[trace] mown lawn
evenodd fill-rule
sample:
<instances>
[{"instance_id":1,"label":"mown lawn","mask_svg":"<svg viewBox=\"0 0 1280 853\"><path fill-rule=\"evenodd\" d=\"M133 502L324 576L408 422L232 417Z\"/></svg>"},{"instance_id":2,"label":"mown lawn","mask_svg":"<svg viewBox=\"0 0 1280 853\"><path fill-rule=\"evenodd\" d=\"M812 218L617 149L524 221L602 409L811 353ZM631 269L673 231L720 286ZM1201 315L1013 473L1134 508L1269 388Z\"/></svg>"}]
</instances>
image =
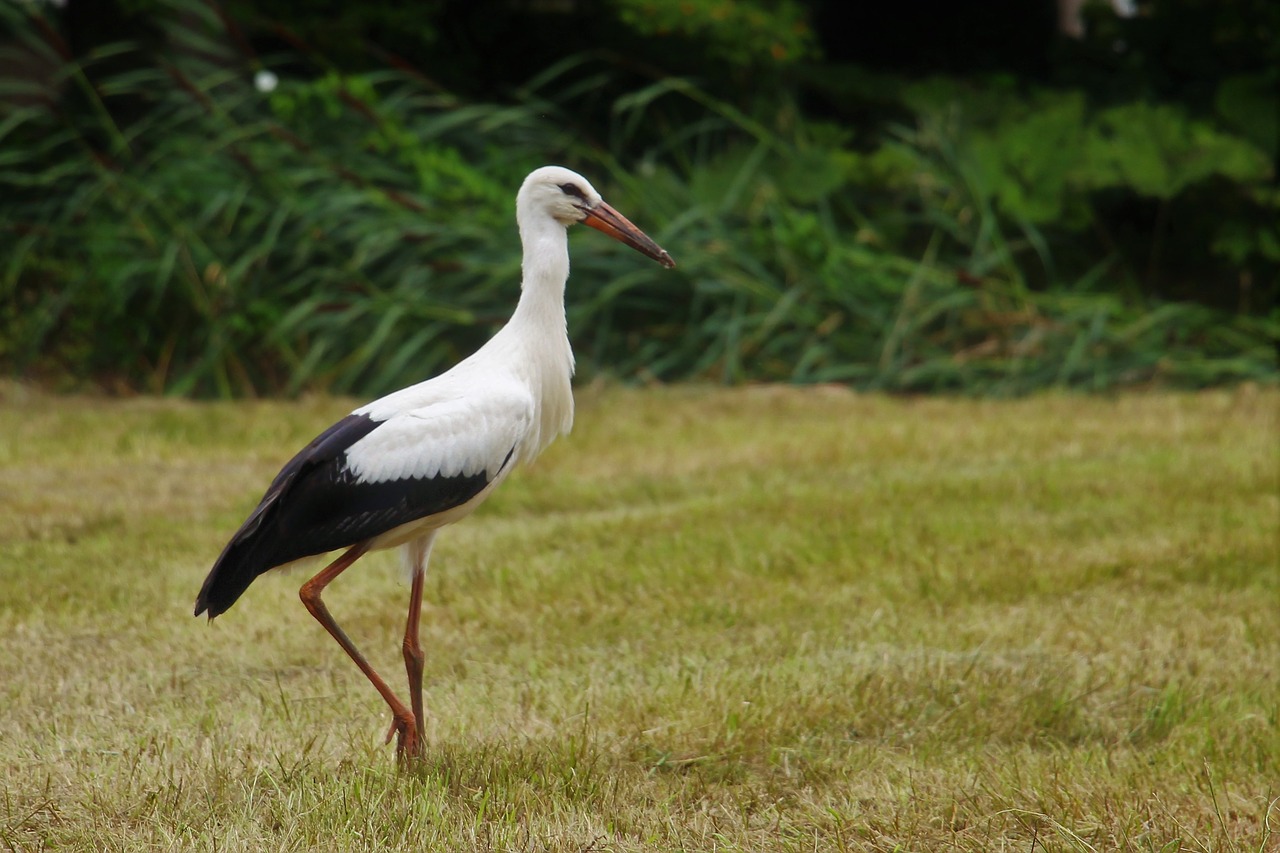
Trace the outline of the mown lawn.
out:
<instances>
[{"instance_id":1,"label":"mown lawn","mask_svg":"<svg viewBox=\"0 0 1280 853\"><path fill-rule=\"evenodd\" d=\"M47 397L8 385L0 402L0 849L171 850L1039 850L1266 851L1280 848L1280 392L1250 388L1215 393L1040 397L1010 402L881 398L828 389L582 391L577 429L437 544L424 608L429 760L402 773L381 741L388 719L380 699L296 599L304 574L266 576L212 625L189 615L208 565L285 459L352 404L344 400L227 404ZM369 556L330 588L325 601L393 684L404 683L398 643L408 593L394 553Z\"/></svg>"}]
</instances>

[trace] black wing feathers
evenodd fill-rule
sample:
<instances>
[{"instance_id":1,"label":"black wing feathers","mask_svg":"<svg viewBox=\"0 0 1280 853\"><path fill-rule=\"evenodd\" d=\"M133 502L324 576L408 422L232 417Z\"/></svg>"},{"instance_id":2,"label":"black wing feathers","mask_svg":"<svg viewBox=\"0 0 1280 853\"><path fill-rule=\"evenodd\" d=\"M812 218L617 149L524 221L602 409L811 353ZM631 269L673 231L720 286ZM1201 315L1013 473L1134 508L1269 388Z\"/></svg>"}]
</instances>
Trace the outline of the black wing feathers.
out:
<instances>
[{"instance_id":1,"label":"black wing feathers","mask_svg":"<svg viewBox=\"0 0 1280 853\"><path fill-rule=\"evenodd\" d=\"M294 481L311 469L333 462L345 454L345 450L377 427L380 423L366 416L349 415L326 429L288 462L276 476L258 505L227 544L204 582L196 600L195 615L208 611L211 618L225 611L244 591L255 577L275 565L271 561L276 544L272 535L258 535L275 513L281 497Z\"/></svg>"},{"instance_id":2,"label":"black wing feathers","mask_svg":"<svg viewBox=\"0 0 1280 853\"><path fill-rule=\"evenodd\" d=\"M350 546L378 535L407 522L432 515L466 502L483 490L491 478L486 472L450 477L419 478L372 483L360 482L346 465L346 450L381 424L365 415L349 415L325 431L285 465L267 490L262 500L227 545L207 578L196 601L196 616L207 610L211 618L227 610L258 575L270 569L298 559Z\"/></svg>"},{"instance_id":3,"label":"black wing feathers","mask_svg":"<svg viewBox=\"0 0 1280 853\"><path fill-rule=\"evenodd\" d=\"M490 478L486 472L465 476L402 479L369 484L357 481L350 470L339 464L330 464L316 469L296 483L280 506L276 523L278 540L277 564L348 546L388 531L404 523L436 514L466 502L485 488Z\"/></svg>"}]
</instances>

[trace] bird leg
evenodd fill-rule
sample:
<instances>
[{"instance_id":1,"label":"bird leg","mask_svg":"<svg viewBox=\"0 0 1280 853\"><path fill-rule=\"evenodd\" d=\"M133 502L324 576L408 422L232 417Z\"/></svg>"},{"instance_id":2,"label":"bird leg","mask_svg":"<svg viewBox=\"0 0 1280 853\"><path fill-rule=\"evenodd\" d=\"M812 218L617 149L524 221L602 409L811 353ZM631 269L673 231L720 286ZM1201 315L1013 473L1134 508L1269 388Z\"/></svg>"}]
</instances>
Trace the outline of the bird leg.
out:
<instances>
[{"instance_id":1,"label":"bird leg","mask_svg":"<svg viewBox=\"0 0 1280 853\"><path fill-rule=\"evenodd\" d=\"M388 743L393 734L397 735L397 756L400 760L420 754L419 732L413 714L391 690L334 620L320 596L326 586L366 552L368 543L362 543L351 548L301 587L299 593L301 599L313 617L319 621L362 671L391 709L393 721L387 736Z\"/></svg>"},{"instance_id":2,"label":"bird leg","mask_svg":"<svg viewBox=\"0 0 1280 853\"><path fill-rule=\"evenodd\" d=\"M424 715L422 682L424 662L424 654L419 642L419 624L424 581L424 572L421 565L415 567L412 579L410 602L402 650L406 666L412 710L420 739L424 732Z\"/></svg>"},{"instance_id":3,"label":"bird leg","mask_svg":"<svg viewBox=\"0 0 1280 853\"><path fill-rule=\"evenodd\" d=\"M420 644L420 618L425 572L436 533L433 529L422 537L407 544L403 553L405 563L411 574L411 590L408 614L402 648L414 717L420 739L424 737L425 730L422 683L424 660L424 654Z\"/></svg>"}]
</instances>

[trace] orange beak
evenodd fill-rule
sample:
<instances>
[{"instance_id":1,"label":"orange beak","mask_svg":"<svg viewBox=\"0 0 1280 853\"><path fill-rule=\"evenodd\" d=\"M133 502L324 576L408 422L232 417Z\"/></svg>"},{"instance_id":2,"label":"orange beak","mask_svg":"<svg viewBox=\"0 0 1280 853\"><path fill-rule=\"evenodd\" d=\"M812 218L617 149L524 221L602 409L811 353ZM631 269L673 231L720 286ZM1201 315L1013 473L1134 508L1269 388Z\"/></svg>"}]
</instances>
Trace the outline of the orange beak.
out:
<instances>
[{"instance_id":1,"label":"orange beak","mask_svg":"<svg viewBox=\"0 0 1280 853\"><path fill-rule=\"evenodd\" d=\"M602 200L595 208L581 207L585 215L583 223L625 244L655 260L667 268L675 268L675 263L669 254L626 218Z\"/></svg>"}]
</instances>

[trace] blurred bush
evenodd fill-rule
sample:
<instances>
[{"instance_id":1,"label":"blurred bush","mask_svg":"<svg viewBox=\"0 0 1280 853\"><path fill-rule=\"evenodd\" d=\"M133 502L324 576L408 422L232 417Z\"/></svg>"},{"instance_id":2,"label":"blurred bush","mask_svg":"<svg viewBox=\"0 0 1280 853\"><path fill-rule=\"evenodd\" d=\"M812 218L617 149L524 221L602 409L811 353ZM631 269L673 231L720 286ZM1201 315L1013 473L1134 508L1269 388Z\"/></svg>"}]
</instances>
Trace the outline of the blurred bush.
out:
<instances>
[{"instance_id":1,"label":"blurred bush","mask_svg":"<svg viewBox=\"0 0 1280 853\"><path fill-rule=\"evenodd\" d=\"M1014 85L1006 80L865 76L828 85L872 88L887 108L878 133L854 135L850 123L806 111L785 85L733 101L688 78L653 75L641 86L617 58L584 52L555 64L497 102L457 96L403 60L387 56L372 70L345 71L297 35L281 55L258 55L219 7L195 0L144 3L152 36L73 52L39 6L3 7L10 65L50 71L0 75L0 323L0 361L9 370L63 387L88 382L123 390L225 396L321 389L369 395L416 381L451 365L495 331L514 306L520 275L512 196L526 172L548 161L577 167L681 264L668 273L602 240L574 237L569 319L582 374L641 380L847 382L866 389L1014 394L1053 385L1094 390L1155 382L1191 387L1241 380L1275 381L1280 318L1271 304L1280 257L1274 160L1263 151L1276 126L1254 115L1267 93L1244 75L1224 79L1215 102L1233 121L1211 122L1179 105L1140 100L1098 105L1081 91ZM739 13L740 48L778 44L788 63L815 47L796 16L785 40L768 41L758 19ZM1156 219L1192 221L1204 245L1189 247L1159 229L1125 229L1123 206L1154 207ZM1191 249L1198 269L1234 269L1233 286L1205 298L1181 260ZM675 26L623 2L618 15L640 31Z\"/></svg>"}]
</instances>

